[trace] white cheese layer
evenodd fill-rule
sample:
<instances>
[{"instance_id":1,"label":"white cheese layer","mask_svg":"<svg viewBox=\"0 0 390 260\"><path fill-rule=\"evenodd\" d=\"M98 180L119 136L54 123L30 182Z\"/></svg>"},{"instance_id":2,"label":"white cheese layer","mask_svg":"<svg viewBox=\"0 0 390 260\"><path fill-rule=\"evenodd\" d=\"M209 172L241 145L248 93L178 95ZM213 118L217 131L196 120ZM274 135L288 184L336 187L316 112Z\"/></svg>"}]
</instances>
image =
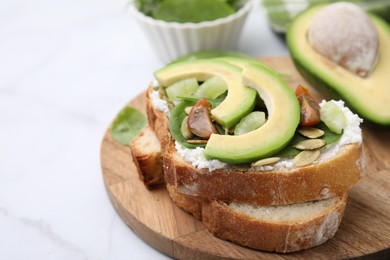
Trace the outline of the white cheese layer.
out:
<instances>
[{"instance_id":1,"label":"white cheese layer","mask_svg":"<svg viewBox=\"0 0 390 260\"><path fill-rule=\"evenodd\" d=\"M210 171L212 171L216 169L225 168L229 165L225 163L215 159L211 160L207 160L204 155L204 148L198 147L194 149L189 149L183 146L178 142L176 140L175 145L176 149L178 153L185 161L190 163L196 168L201 169L206 168Z\"/></svg>"},{"instance_id":2,"label":"white cheese layer","mask_svg":"<svg viewBox=\"0 0 390 260\"><path fill-rule=\"evenodd\" d=\"M153 106L158 110L163 112L163 113L169 117L170 111L169 113L169 109L167 101L160 98L159 92L157 90L153 90L151 93L150 98L151 96Z\"/></svg>"}]
</instances>

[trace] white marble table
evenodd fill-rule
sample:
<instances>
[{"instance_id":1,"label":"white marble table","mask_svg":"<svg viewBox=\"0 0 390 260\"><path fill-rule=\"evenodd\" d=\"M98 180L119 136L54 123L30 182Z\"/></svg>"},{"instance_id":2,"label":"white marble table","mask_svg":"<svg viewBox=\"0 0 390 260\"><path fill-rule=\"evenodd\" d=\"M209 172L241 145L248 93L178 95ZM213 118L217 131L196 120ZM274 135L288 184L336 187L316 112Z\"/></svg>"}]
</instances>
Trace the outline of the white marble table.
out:
<instances>
[{"instance_id":1,"label":"white marble table","mask_svg":"<svg viewBox=\"0 0 390 260\"><path fill-rule=\"evenodd\" d=\"M105 191L100 168L99 153L101 140L108 125L120 109L146 87L153 71L163 65L154 55L150 46L135 20L126 11L127 0L15 0L9 1L1 0L0 7L0 259L163 259L168 258L137 237L121 220L110 203ZM269 28L262 8L257 0L245 26L238 50L254 56L287 55L287 50L282 40L274 35Z\"/></svg>"}]
</instances>

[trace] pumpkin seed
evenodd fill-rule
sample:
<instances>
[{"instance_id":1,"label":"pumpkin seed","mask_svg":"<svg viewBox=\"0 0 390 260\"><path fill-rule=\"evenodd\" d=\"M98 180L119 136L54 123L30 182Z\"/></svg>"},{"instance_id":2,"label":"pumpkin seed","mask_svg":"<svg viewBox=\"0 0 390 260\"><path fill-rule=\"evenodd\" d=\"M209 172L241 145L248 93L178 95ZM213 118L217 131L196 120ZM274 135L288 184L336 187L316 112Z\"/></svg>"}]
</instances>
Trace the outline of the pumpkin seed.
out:
<instances>
[{"instance_id":1,"label":"pumpkin seed","mask_svg":"<svg viewBox=\"0 0 390 260\"><path fill-rule=\"evenodd\" d=\"M208 140L188 140L186 141L190 144L207 144Z\"/></svg>"},{"instance_id":2,"label":"pumpkin seed","mask_svg":"<svg viewBox=\"0 0 390 260\"><path fill-rule=\"evenodd\" d=\"M187 115L189 114L193 107L194 106L189 106L184 109L184 110Z\"/></svg>"},{"instance_id":3,"label":"pumpkin seed","mask_svg":"<svg viewBox=\"0 0 390 260\"><path fill-rule=\"evenodd\" d=\"M280 157L271 157L269 158L261 159L257 161L252 163L251 166L255 166L254 167L258 166L262 166L271 164L275 163L281 159Z\"/></svg>"},{"instance_id":4,"label":"pumpkin seed","mask_svg":"<svg viewBox=\"0 0 390 260\"><path fill-rule=\"evenodd\" d=\"M313 139L318 138L324 135L324 131L320 129L312 127L306 127L298 129L298 132L302 135L308 138L309 138Z\"/></svg>"},{"instance_id":5,"label":"pumpkin seed","mask_svg":"<svg viewBox=\"0 0 390 260\"><path fill-rule=\"evenodd\" d=\"M293 147L300 150L312 150L317 149L323 147L326 143L326 141L321 139L310 139L299 142L293 146Z\"/></svg>"},{"instance_id":6,"label":"pumpkin seed","mask_svg":"<svg viewBox=\"0 0 390 260\"><path fill-rule=\"evenodd\" d=\"M181 132L183 136L185 139L189 139L193 137L194 136L192 132L189 130L187 122L188 116L186 116L183 120L181 124Z\"/></svg>"},{"instance_id":7,"label":"pumpkin seed","mask_svg":"<svg viewBox=\"0 0 390 260\"><path fill-rule=\"evenodd\" d=\"M305 150L301 152L296 156L294 157L293 161L295 166L299 167L306 166L310 164L319 158L320 154L320 149L316 149L314 150Z\"/></svg>"}]
</instances>

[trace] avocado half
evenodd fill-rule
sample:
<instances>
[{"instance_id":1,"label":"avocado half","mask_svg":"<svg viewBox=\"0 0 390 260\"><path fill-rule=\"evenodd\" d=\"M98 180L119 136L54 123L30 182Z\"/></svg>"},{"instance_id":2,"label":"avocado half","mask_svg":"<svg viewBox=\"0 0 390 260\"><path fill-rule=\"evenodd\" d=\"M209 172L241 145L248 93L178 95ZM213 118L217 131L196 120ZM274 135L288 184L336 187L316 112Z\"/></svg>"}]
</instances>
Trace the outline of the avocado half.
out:
<instances>
[{"instance_id":1,"label":"avocado half","mask_svg":"<svg viewBox=\"0 0 390 260\"><path fill-rule=\"evenodd\" d=\"M312 86L329 93L337 93L348 105L352 109L362 117L376 124L386 126L390 126L390 26L381 19L374 15L370 15L378 33L379 41L379 58L376 66L369 76L363 78L350 72L342 67L334 63L314 50L308 42L306 37L309 26L313 18L324 5L313 6L296 17L290 25L286 37L289 50L294 63L300 73Z\"/></svg>"}]
</instances>

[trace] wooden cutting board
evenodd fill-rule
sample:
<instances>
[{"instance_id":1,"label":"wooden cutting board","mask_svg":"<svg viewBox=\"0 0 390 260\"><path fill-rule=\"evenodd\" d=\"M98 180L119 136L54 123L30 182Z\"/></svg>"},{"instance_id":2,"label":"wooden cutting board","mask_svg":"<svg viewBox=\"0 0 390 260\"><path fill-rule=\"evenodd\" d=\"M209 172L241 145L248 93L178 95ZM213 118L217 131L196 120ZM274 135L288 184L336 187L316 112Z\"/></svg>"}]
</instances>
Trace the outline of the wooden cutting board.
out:
<instances>
[{"instance_id":1,"label":"wooden cutting board","mask_svg":"<svg viewBox=\"0 0 390 260\"><path fill-rule=\"evenodd\" d=\"M257 251L215 238L203 226L201 222L177 207L172 203L167 192L164 187L149 191L140 181L128 147L120 145L111 138L110 128L106 131L101 147L101 161L103 177L107 192L114 207L125 223L142 239L163 253L172 257L181 259L220 258L251 259L255 258L294 259L306 259L331 258L335 259L374 255L384 259L390 257L390 131L375 129L363 126L365 152L367 163L367 169L366 176L350 191L350 195L343 220L339 229L334 238L317 247L296 253L280 254ZM303 80L295 69L290 59L286 57L277 58L262 58L261 60L280 72L293 89L299 84L309 85ZM128 104L145 112L145 99L143 93ZM313 89L314 94L320 98L320 94Z\"/></svg>"}]
</instances>

